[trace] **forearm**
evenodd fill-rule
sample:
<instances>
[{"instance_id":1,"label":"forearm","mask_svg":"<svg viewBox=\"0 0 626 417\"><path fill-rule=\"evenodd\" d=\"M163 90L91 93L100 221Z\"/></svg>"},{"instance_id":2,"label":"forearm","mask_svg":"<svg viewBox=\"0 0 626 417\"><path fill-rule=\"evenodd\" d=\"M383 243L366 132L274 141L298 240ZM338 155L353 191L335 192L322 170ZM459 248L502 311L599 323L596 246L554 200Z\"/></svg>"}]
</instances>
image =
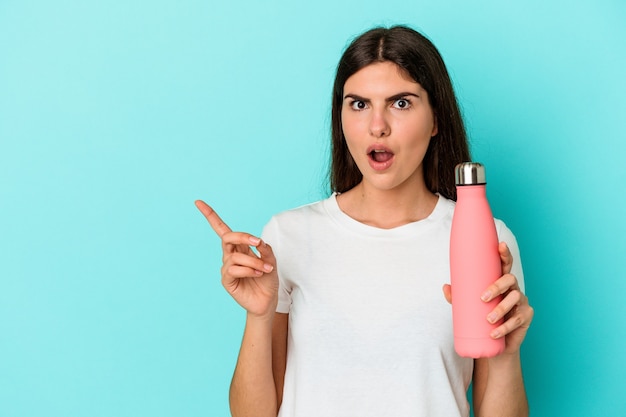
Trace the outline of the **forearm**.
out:
<instances>
[{"instance_id":1,"label":"forearm","mask_svg":"<svg viewBox=\"0 0 626 417\"><path fill-rule=\"evenodd\" d=\"M494 358L484 360L480 372L484 374L479 377L483 382L475 387L474 395L475 415L479 417L523 417L528 416L528 404L523 379L519 352L514 354L504 354Z\"/></svg>"},{"instance_id":2,"label":"forearm","mask_svg":"<svg viewBox=\"0 0 626 417\"><path fill-rule=\"evenodd\" d=\"M230 405L232 417L277 417L277 400L272 368L272 327L273 317L263 318L248 315L241 347L230 389Z\"/></svg>"}]
</instances>

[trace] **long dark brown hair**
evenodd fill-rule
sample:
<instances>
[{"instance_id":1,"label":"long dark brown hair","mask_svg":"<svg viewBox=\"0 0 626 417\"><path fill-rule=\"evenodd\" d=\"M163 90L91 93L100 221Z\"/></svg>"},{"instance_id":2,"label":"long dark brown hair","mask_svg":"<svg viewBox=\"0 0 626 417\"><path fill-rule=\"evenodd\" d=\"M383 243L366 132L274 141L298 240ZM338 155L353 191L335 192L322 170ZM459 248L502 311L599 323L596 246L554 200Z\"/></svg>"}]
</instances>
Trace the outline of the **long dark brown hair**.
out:
<instances>
[{"instance_id":1,"label":"long dark brown hair","mask_svg":"<svg viewBox=\"0 0 626 417\"><path fill-rule=\"evenodd\" d=\"M425 37L414 30L404 26L395 26L390 28L374 28L357 37L346 49L338 65L333 90L331 124L332 147L331 152L330 183L331 191L341 193L350 190L362 180L362 175L348 150L342 128L341 113L343 101L343 89L348 78L367 65L378 62L391 62L396 64L427 91L429 102L433 110L439 132L431 140L423 161L424 176L426 185L431 192L438 193L449 199L456 200L456 191L454 179L454 168L456 164L470 160L469 150L465 128L450 78L442 58L435 46Z\"/></svg>"}]
</instances>

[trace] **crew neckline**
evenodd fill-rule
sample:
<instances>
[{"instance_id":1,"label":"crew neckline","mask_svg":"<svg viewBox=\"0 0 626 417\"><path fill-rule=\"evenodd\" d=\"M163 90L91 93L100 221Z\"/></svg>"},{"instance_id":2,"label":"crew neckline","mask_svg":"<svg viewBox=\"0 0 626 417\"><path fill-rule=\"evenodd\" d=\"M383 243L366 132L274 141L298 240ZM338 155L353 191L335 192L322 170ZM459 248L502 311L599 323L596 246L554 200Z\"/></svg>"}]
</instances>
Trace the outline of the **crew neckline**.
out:
<instances>
[{"instance_id":1,"label":"crew neckline","mask_svg":"<svg viewBox=\"0 0 626 417\"><path fill-rule=\"evenodd\" d=\"M445 209L454 203L437 193L438 200L432 212L426 217L420 220L389 229L381 228L363 223L351 217L341 210L337 201L337 193L333 193L324 203L324 208L332 219L341 226L361 235L376 237L393 237L414 236L417 231L443 216L448 211Z\"/></svg>"}]
</instances>

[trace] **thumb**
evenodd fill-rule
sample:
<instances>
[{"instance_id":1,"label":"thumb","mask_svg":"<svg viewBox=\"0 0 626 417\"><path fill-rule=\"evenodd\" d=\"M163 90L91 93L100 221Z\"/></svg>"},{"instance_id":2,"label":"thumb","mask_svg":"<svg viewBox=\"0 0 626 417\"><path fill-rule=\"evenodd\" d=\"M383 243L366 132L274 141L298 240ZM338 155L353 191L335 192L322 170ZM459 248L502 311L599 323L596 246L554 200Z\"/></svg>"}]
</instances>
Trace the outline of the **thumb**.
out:
<instances>
[{"instance_id":1,"label":"thumb","mask_svg":"<svg viewBox=\"0 0 626 417\"><path fill-rule=\"evenodd\" d=\"M258 251L260 255L262 260L274 266L276 266L276 261L275 256L271 247L271 246L264 241L261 241L259 245L256 248Z\"/></svg>"},{"instance_id":2,"label":"thumb","mask_svg":"<svg viewBox=\"0 0 626 417\"><path fill-rule=\"evenodd\" d=\"M447 284L444 284L442 288L444 295L448 303L451 303L452 299L451 289L451 285Z\"/></svg>"}]
</instances>

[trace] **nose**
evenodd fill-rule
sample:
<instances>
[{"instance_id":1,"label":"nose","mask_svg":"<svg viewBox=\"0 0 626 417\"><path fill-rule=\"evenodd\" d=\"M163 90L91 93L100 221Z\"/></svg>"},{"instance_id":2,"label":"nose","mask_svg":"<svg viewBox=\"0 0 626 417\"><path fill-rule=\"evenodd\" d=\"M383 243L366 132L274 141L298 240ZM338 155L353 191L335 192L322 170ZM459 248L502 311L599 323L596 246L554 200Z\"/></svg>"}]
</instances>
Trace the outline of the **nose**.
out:
<instances>
[{"instance_id":1,"label":"nose","mask_svg":"<svg viewBox=\"0 0 626 417\"><path fill-rule=\"evenodd\" d=\"M380 138L385 136L389 136L391 130L384 109L379 109L371 112L371 116L369 129L371 135L377 138Z\"/></svg>"}]
</instances>

